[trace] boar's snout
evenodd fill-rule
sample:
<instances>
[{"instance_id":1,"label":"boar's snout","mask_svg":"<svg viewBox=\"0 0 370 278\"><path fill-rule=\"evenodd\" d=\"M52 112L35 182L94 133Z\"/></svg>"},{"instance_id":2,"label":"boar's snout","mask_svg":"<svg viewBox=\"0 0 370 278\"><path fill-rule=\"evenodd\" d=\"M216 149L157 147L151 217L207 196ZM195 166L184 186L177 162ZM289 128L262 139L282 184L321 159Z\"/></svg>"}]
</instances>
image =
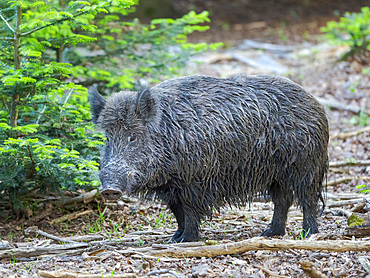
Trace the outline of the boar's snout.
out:
<instances>
[{"instance_id":1,"label":"boar's snout","mask_svg":"<svg viewBox=\"0 0 370 278\"><path fill-rule=\"evenodd\" d=\"M108 187L101 191L101 195L104 199L111 200L117 200L122 196L122 192L119 190L113 187L108 186Z\"/></svg>"}]
</instances>

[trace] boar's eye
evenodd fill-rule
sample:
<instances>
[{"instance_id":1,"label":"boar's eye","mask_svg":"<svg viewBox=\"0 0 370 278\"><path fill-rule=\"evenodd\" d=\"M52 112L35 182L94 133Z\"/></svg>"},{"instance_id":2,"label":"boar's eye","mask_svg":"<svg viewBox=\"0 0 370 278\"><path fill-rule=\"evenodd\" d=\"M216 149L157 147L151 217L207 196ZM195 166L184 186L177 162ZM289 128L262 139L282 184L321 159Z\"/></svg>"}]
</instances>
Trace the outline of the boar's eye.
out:
<instances>
[{"instance_id":1,"label":"boar's eye","mask_svg":"<svg viewBox=\"0 0 370 278\"><path fill-rule=\"evenodd\" d=\"M128 139L129 142L132 142L136 140L136 136L135 135L131 135Z\"/></svg>"}]
</instances>

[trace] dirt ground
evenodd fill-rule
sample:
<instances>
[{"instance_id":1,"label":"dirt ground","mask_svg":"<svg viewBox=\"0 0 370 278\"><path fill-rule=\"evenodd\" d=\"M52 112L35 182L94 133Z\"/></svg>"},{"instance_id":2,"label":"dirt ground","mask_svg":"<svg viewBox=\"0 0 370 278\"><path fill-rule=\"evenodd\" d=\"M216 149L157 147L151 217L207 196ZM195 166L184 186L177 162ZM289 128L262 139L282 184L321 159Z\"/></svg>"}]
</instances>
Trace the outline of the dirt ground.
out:
<instances>
[{"instance_id":1,"label":"dirt ground","mask_svg":"<svg viewBox=\"0 0 370 278\"><path fill-rule=\"evenodd\" d=\"M320 34L320 27L324 26L328 20L336 20L347 11L352 12L359 12L362 7L370 5L367 0L355 0L351 1L341 0L261 0L257 1L249 0L174 0L173 3L175 9L180 15L192 10L199 12L206 10L210 12L210 30L205 33L200 33L194 34L193 38L197 41L216 42L220 41L225 42L231 42L248 38L262 38L266 42L273 42L288 43L293 41L314 40L313 35Z\"/></svg>"},{"instance_id":2,"label":"dirt ground","mask_svg":"<svg viewBox=\"0 0 370 278\"><path fill-rule=\"evenodd\" d=\"M361 66L355 63L338 62L338 57L347 49L327 45L317 36L319 27L327 20L335 17L335 11L358 10L367 1L323 1L293 1L210 1L187 0L176 8L184 10L190 7L212 10L212 16L217 16L212 30L205 35L194 35L191 39L195 41L225 41L225 47L217 51L203 54L189 62L184 74L205 74L221 77L243 74L282 74L297 82L327 105L331 139L329 147L329 154L332 165L328 174L326 207L319 219L320 233L308 239L301 235L302 213L295 205L290 209L286 235L278 239L311 242L341 240L352 242L369 242L370 232L360 237L348 230L347 219L353 209L363 203L367 196L358 192L357 185L364 184L369 190L370 160L370 133L368 117L370 106L370 76L361 72ZM116 204L103 203L99 198L85 198L82 202L60 205L58 196L40 196L34 195L29 205L28 217L17 219L7 209L7 204L0 200L0 207L6 217L0 223L0 277L256 277L307 277L301 266L303 260L309 260L323 276L310 277L367 277L370 273L370 253L354 251L333 252L324 250L314 251L299 249L277 250L258 250L211 257L182 257L166 256L158 258L147 253L151 250L166 249L165 244L176 229L176 221L163 204L143 202L133 198L125 198ZM207 245L234 243L256 237L269 225L273 211L272 204L257 200L247 208L238 209L226 206L201 225L200 238ZM7 250L1 251L8 244L14 249L42 252L37 256L19 256ZM75 236L83 236L84 246L67 249L68 242L82 241ZM365 165L335 166L335 162L350 162L362 161ZM254 46L248 39L256 43L270 43L284 47L270 50L269 45ZM356 211L368 216L366 205ZM344 182L337 179L351 177ZM28 227L35 227L33 232L29 232ZM356 130L359 134L347 134ZM51 235L58 237L52 241ZM67 199L76 196L66 195Z\"/></svg>"}]
</instances>

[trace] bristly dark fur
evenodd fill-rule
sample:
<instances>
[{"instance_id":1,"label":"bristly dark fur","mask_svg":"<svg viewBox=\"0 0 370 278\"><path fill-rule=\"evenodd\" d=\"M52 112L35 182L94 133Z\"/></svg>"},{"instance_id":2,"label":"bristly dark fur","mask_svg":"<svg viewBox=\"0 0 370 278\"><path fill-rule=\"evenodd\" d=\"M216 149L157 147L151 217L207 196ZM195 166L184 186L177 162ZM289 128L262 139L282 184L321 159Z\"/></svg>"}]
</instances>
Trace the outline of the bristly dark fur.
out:
<instances>
[{"instance_id":1,"label":"bristly dark fur","mask_svg":"<svg viewBox=\"0 0 370 278\"><path fill-rule=\"evenodd\" d=\"M226 202L236 206L244 205L258 194L272 200L275 206L271 227L261 235L268 236L284 234L288 209L295 199L304 212L303 229L312 233L317 233L317 204L321 197L323 178L328 168L328 123L323 107L300 86L285 78L269 76L238 76L234 78L220 79L203 76L190 76L168 80L156 86L138 93L130 92L121 92L113 95L104 102L93 91L91 101L94 120L106 133L108 140L102 157L100 178L104 186L113 185L124 191L149 198L157 197L165 201L176 217L179 227L172 240L177 242L197 240L200 221ZM133 134L137 138L134 142L126 141Z\"/></svg>"}]
</instances>

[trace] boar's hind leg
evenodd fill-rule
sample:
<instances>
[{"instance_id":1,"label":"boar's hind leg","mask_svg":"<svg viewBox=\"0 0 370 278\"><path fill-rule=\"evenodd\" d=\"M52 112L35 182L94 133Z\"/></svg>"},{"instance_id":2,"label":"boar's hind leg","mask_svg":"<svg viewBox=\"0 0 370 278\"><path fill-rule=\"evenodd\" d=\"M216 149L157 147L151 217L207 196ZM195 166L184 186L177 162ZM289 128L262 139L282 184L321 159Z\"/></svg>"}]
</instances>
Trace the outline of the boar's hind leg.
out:
<instances>
[{"instance_id":1,"label":"boar's hind leg","mask_svg":"<svg viewBox=\"0 0 370 278\"><path fill-rule=\"evenodd\" d=\"M317 233L319 232L318 227L317 220L317 212L318 198L312 198L311 196L311 199L307 197L303 201L303 205L301 205L303 209L303 232L307 234L308 237L312 234Z\"/></svg>"},{"instance_id":2,"label":"boar's hind leg","mask_svg":"<svg viewBox=\"0 0 370 278\"><path fill-rule=\"evenodd\" d=\"M175 216L176 219L178 224L178 228L177 230L170 240L170 242L179 242L179 239L182 235L184 231L185 226L185 222L184 211L182 206L180 202L176 202L178 203L172 203L168 204L169 209L170 209Z\"/></svg>"},{"instance_id":3,"label":"boar's hind leg","mask_svg":"<svg viewBox=\"0 0 370 278\"><path fill-rule=\"evenodd\" d=\"M261 233L261 236L267 236L284 235L285 233L286 223L288 211L293 201L293 196L292 192L287 192L281 189L279 185L275 184L270 187L270 193L272 200L274 204L274 209L273 218L271 223L270 228Z\"/></svg>"}]
</instances>

